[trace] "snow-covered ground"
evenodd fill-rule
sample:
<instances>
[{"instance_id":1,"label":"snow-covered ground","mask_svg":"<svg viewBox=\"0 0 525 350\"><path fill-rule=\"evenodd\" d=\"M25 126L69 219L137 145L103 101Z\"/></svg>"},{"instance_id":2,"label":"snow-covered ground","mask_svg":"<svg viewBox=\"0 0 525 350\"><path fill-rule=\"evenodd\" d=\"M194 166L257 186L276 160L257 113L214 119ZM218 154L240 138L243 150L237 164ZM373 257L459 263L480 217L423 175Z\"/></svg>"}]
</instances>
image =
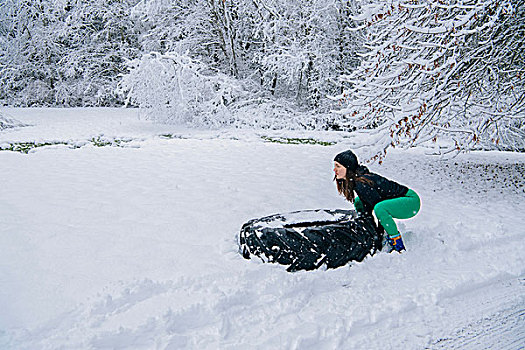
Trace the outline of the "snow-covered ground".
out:
<instances>
[{"instance_id":1,"label":"snow-covered ground","mask_svg":"<svg viewBox=\"0 0 525 350\"><path fill-rule=\"evenodd\" d=\"M391 152L383 165L373 164L370 169L416 189L422 199L422 210L415 218L399 223L408 251L402 254L381 253L356 264L332 270L287 273L284 267L241 258L237 250L236 238L242 223L258 216L303 209L352 207L335 192L331 162L335 154L348 148L351 141L340 134L298 133L289 136L336 141L332 146L279 144L265 141L261 136L284 136L277 132L190 130L172 126L155 125L138 118L136 109L3 109L28 127L1 130L0 149L21 142L56 144L32 149L27 153L0 151L0 349L390 349L521 349L525 344L525 154L498 152L474 152L447 159L427 155L423 149Z\"/></svg>"}]
</instances>

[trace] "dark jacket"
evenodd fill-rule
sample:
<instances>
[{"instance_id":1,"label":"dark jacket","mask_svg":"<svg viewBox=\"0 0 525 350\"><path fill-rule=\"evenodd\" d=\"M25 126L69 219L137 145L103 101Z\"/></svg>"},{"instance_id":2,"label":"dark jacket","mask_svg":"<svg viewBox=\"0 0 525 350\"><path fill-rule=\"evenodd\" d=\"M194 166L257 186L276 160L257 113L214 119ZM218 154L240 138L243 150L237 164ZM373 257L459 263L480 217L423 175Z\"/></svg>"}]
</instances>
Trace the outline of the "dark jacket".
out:
<instances>
[{"instance_id":1,"label":"dark jacket","mask_svg":"<svg viewBox=\"0 0 525 350\"><path fill-rule=\"evenodd\" d=\"M376 204L384 200L405 196L408 191L407 187L396 182L385 178L375 173L367 172L361 176L372 181L371 185L367 183L356 181L354 189L363 206L363 211L366 213L371 213Z\"/></svg>"}]
</instances>

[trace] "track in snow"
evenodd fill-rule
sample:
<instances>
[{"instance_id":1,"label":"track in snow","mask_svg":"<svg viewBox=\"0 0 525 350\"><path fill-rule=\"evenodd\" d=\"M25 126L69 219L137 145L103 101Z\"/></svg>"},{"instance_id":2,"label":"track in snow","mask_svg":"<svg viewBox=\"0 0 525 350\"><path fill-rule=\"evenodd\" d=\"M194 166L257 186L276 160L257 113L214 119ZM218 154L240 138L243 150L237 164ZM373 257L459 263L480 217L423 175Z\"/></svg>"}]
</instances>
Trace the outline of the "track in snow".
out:
<instances>
[{"instance_id":1,"label":"track in snow","mask_svg":"<svg viewBox=\"0 0 525 350\"><path fill-rule=\"evenodd\" d=\"M486 316L474 323L470 324L448 337L437 341L429 349L456 349L469 350L494 349L507 350L522 349L525 345L525 305L522 303L514 306L491 315Z\"/></svg>"}]
</instances>

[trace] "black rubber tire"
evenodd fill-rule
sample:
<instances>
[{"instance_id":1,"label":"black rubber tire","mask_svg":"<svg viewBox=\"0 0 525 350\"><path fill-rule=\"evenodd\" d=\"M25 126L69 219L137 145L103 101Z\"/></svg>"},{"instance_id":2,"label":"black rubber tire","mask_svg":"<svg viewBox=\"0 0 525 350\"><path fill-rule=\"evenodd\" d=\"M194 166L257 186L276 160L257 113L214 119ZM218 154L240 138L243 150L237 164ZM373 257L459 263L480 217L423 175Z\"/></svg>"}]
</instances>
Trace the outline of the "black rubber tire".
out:
<instances>
[{"instance_id":1,"label":"black rubber tire","mask_svg":"<svg viewBox=\"0 0 525 350\"><path fill-rule=\"evenodd\" d=\"M240 251L245 259L249 259L254 255L266 262L276 263L288 266L287 270L291 272L302 270L314 270L324 265L328 268L334 268L342 266L351 261L361 261L368 255L372 255L382 248L383 232L382 227L376 227L374 220L371 216L361 215L352 210L335 210L320 209L293 212L273 215L251 220L243 225L239 237Z\"/></svg>"}]
</instances>

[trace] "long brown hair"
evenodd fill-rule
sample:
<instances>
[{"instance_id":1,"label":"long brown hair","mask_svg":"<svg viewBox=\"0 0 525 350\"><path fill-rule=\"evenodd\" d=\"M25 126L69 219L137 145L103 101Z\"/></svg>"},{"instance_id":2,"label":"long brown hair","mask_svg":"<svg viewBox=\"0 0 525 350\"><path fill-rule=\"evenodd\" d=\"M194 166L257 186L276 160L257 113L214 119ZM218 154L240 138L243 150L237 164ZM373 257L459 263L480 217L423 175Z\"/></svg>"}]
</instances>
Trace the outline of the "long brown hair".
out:
<instances>
[{"instance_id":1,"label":"long brown hair","mask_svg":"<svg viewBox=\"0 0 525 350\"><path fill-rule=\"evenodd\" d=\"M374 185L373 184L372 180L361 176L369 172L366 167L358 167L357 173L352 171L347 168L346 171L346 175L344 179L338 179L334 175L334 180L336 181L337 187L339 194L343 195L346 199L354 204L355 196L354 192L356 181L370 185Z\"/></svg>"}]
</instances>

